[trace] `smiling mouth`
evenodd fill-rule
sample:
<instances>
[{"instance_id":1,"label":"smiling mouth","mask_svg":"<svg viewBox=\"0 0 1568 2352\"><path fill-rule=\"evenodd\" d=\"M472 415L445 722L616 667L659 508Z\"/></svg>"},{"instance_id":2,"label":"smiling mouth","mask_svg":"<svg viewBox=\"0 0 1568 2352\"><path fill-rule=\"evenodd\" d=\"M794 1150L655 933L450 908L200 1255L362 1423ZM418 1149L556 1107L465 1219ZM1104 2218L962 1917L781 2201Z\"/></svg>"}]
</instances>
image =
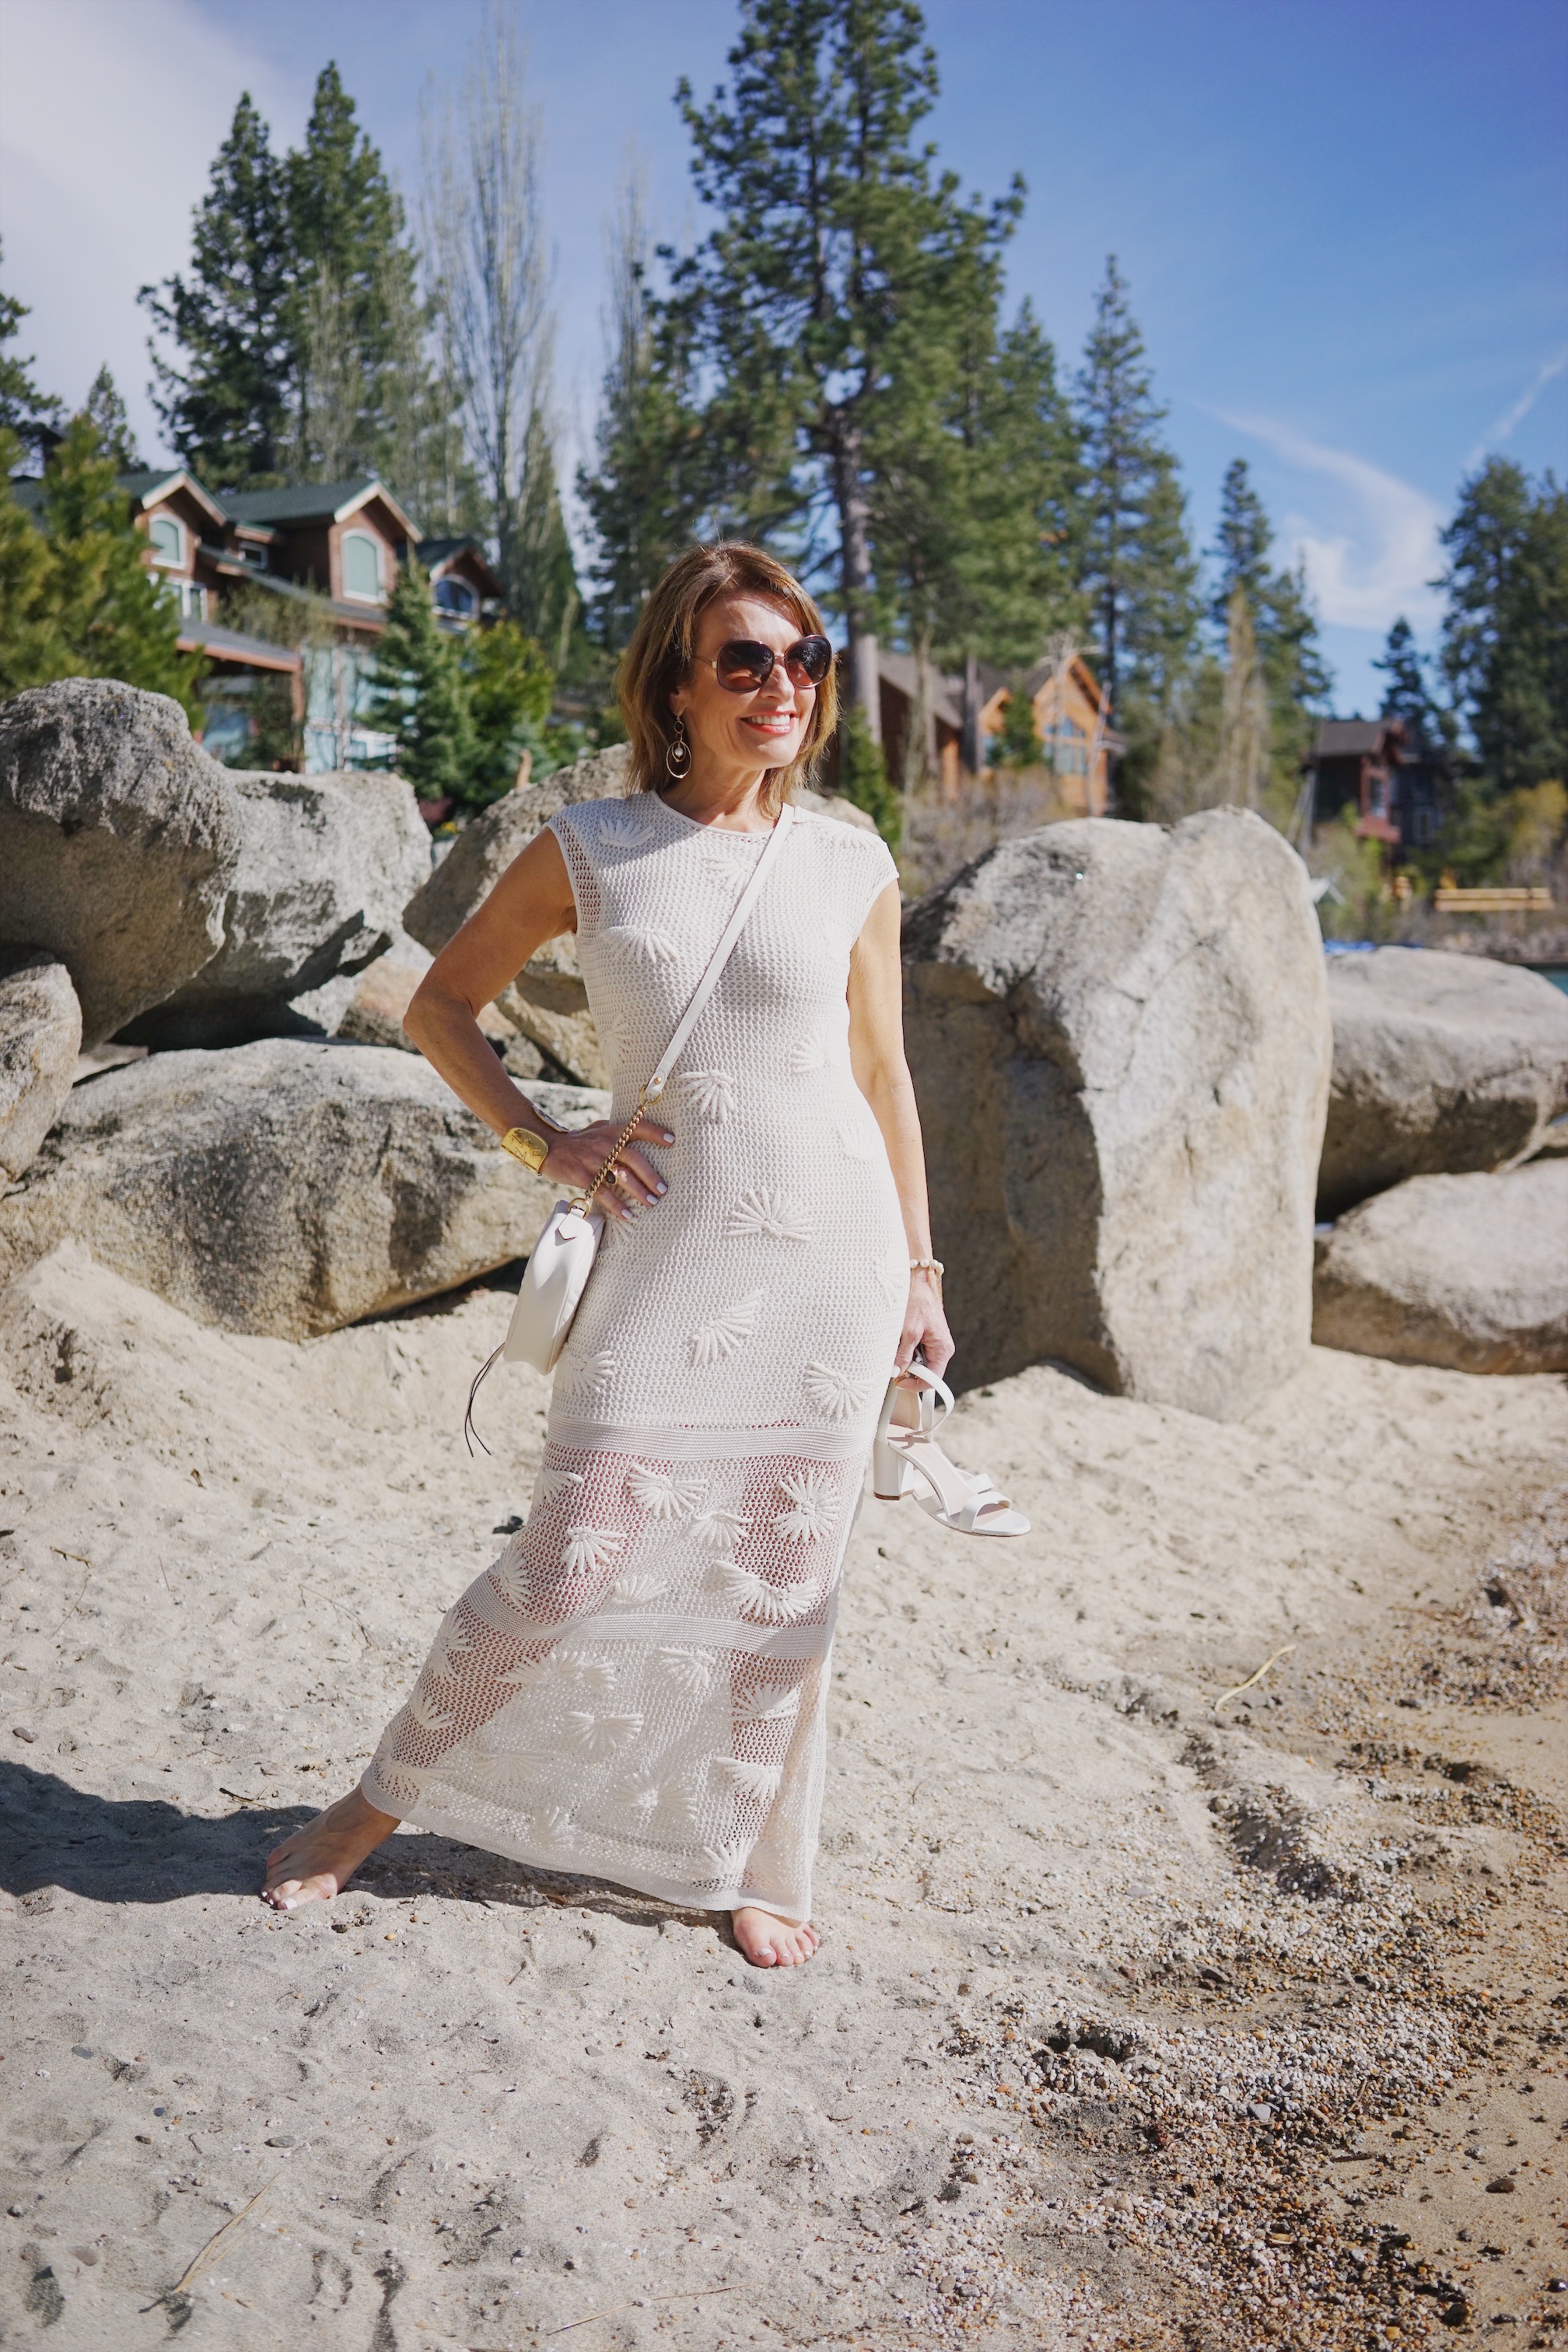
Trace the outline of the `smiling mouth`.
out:
<instances>
[{"instance_id":1,"label":"smiling mouth","mask_svg":"<svg viewBox=\"0 0 1568 2352\"><path fill-rule=\"evenodd\" d=\"M793 713L777 714L747 714L742 722L768 732L780 734L793 730L797 722Z\"/></svg>"}]
</instances>

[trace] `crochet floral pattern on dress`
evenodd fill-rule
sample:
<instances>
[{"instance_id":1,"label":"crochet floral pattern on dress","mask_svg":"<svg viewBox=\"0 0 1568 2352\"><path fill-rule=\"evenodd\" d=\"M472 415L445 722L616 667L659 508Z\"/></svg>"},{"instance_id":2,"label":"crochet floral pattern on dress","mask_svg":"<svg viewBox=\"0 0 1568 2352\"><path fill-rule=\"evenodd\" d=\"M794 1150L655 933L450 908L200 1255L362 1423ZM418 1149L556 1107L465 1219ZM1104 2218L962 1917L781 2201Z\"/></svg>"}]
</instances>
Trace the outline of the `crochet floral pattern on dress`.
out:
<instances>
[{"instance_id":1,"label":"crochet floral pattern on dress","mask_svg":"<svg viewBox=\"0 0 1568 2352\"><path fill-rule=\"evenodd\" d=\"M850 949L894 868L879 840L826 819L797 817L659 1107L674 1142L646 1147L670 1189L630 1226L611 1223L555 1376L544 1451L525 1526L447 1612L416 1689L385 1732L363 1784L372 1801L416 1823L540 1866L589 1874L691 1906L759 1904L789 1918L806 1917L825 1769L825 1717L840 1570L907 1295L902 1221L879 1134L848 1067L847 992ZM714 833L646 793L630 802L576 803L551 819L574 885L580 964L601 1039L614 1039L612 1118L624 1124L693 990L763 845L761 836Z\"/></svg>"}]
</instances>

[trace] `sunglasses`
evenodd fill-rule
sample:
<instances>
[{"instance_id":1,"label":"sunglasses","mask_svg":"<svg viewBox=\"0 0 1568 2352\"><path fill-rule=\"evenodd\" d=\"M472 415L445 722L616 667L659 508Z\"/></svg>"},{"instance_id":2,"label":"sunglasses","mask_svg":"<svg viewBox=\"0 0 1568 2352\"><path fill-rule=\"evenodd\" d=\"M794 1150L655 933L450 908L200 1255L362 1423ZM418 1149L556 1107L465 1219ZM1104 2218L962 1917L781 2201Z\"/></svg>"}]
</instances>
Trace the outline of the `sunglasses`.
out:
<instances>
[{"instance_id":1,"label":"sunglasses","mask_svg":"<svg viewBox=\"0 0 1568 2352\"><path fill-rule=\"evenodd\" d=\"M733 693L753 692L764 687L780 661L792 683L798 688L820 686L833 661L832 646L825 636L811 634L795 642L781 656L759 641L738 638L725 643L715 656L692 656L715 669L718 685Z\"/></svg>"}]
</instances>

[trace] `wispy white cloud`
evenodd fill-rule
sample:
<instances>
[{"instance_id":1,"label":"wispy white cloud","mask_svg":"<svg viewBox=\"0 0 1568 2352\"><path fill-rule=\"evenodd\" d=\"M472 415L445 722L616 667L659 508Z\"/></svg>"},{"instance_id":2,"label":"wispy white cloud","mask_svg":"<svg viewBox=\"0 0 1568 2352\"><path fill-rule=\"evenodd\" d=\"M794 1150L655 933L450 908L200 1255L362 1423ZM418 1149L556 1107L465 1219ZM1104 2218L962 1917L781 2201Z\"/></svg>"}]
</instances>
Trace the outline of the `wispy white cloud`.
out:
<instances>
[{"instance_id":1,"label":"wispy white cloud","mask_svg":"<svg viewBox=\"0 0 1568 2352\"><path fill-rule=\"evenodd\" d=\"M1321 617L1331 625L1383 632L1403 613L1418 628L1434 624L1441 609L1430 583L1441 566L1439 530L1446 518L1442 506L1422 490L1351 452L1330 448L1268 418L1230 415L1222 421L1269 448L1288 467L1333 487L1329 513L1289 515L1281 536L1302 561Z\"/></svg>"},{"instance_id":2,"label":"wispy white cloud","mask_svg":"<svg viewBox=\"0 0 1568 2352\"><path fill-rule=\"evenodd\" d=\"M240 39L187 0L49 0L47 6L12 0L5 9L5 71L0 79L0 173L5 188L5 288L31 307L22 348L37 355L39 382L74 404L81 399L100 363L109 360L149 455L158 436L144 394L146 320L134 303L137 288L185 265L192 212L242 89L249 88L265 114L290 127L299 101Z\"/></svg>"},{"instance_id":3,"label":"wispy white cloud","mask_svg":"<svg viewBox=\"0 0 1568 2352\"><path fill-rule=\"evenodd\" d=\"M1487 454L1503 445L1530 412L1546 386L1568 367L1568 345L1543 362L1529 386L1493 424L1470 452L1466 460L1467 472L1479 465Z\"/></svg>"}]
</instances>

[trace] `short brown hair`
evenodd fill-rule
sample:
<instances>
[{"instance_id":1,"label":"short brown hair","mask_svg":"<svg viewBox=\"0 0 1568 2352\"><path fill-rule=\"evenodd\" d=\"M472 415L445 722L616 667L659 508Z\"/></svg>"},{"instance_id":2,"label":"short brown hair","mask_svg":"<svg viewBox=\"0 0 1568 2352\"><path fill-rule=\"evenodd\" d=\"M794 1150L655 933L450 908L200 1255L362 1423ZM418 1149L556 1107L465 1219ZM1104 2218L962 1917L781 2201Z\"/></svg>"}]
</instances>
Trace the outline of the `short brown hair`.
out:
<instances>
[{"instance_id":1,"label":"short brown hair","mask_svg":"<svg viewBox=\"0 0 1568 2352\"><path fill-rule=\"evenodd\" d=\"M629 789L658 790L668 782L666 754L677 733L668 697L684 682L692 663L697 622L708 604L721 594L750 593L783 604L799 624L803 635L825 634L823 618L815 602L787 569L765 551L745 542L695 543L676 558L649 594L617 671L617 693L631 750ZM787 766L771 771L760 794L764 809L774 814L797 787L807 782L837 722L836 672L832 667L816 691L799 756Z\"/></svg>"}]
</instances>

